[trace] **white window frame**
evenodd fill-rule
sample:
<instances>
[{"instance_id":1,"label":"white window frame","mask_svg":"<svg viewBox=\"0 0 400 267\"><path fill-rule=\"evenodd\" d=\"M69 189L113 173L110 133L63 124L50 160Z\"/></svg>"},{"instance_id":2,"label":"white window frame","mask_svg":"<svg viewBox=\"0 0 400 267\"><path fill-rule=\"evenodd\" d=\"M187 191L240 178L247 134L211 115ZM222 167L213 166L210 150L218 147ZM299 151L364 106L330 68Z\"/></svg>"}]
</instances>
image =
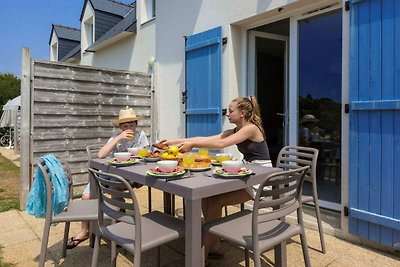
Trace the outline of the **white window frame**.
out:
<instances>
[{"instance_id":1,"label":"white window frame","mask_svg":"<svg viewBox=\"0 0 400 267\"><path fill-rule=\"evenodd\" d=\"M141 0L141 4L140 13L141 14L140 19L141 25L142 25L150 21L155 19L156 11L156 1L154 0Z\"/></svg>"},{"instance_id":2,"label":"white window frame","mask_svg":"<svg viewBox=\"0 0 400 267\"><path fill-rule=\"evenodd\" d=\"M83 22L84 27L83 28L84 32L85 30L85 42L86 46L82 49L84 50L94 43L95 41L95 29L94 24L95 26L95 20L94 15Z\"/></svg>"}]
</instances>

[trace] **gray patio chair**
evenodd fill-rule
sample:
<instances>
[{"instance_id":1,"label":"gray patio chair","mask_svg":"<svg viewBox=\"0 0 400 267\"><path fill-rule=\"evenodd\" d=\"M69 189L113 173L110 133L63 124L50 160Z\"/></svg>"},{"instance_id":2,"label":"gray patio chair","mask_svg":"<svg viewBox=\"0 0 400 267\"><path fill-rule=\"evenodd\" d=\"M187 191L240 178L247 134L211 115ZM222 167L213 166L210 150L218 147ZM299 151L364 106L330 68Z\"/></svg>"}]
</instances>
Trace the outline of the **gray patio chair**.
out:
<instances>
[{"instance_id":1,"label":"gray patio chair","mask_svg":"<svg viewBox=\"0 0 400 267\"><path fill-rule=\"evenodd\" d=\"M88 160L95 159L93 158L98 158L97 154L100 149L105 145L103 144L93 144L95 145L90 145L86 146L87 156L88 154ZM151 187L148 186L148 211L151 212L152 210L152 194Z\"/></svg>"},{"instance_id":2,"label":"gray patio chair","mask_svg":"<svg viewBox=\"0 0 400 267\"><path fill-rule=\"evenodd\" d=\"M50 226L55 223L65 222L64 235L62 253L62 258L66 257L67 246L70 224L70 222L87 221L96 221L98 213L97 200L80 200L72 201L72 178L70 170L67 164L63 163L69 182L70 201L68 207L62 212L53 216L52 211L53 195L52 184L49 173L49 169L43 160L39 160L37 164L44 177L46 189L46 214L40 255L39 266L44 266L46 258L50 230Z\"/></svg>"},{"instance_id":3,"label":"gray patio chair","mask_svg":"<svg viewBox=\"0 0 400 267\"><path fill-rule=\"evenodd\" d=\"M252 210L246 210L238 212L213 222L207 223L203 226L203 230L245 248L246 262L246 266L249 266L248 251L252 249L255 266L260 267L261 263L260 259L261 253L297 235L300 235L305 265L310 267L310 262L305 234L303 224L303 220L301 200L301 192L305 174L310 167L306 166L293 170L283 171L267 176L257 189ZM297 224L293 225L285 222L283 219L288 215L297 210Z\"/></svg>"},{"instance_id":4,"label":"gray patio chair","mask_svg":"<svg viewBox=\"0 0 400 267\"><path fill-rule=\"evenodd\" d=\"M276 166L287 170L293 169L304 166L309 166L310 168L307 172L305 176L305 182L310 182L312 185L312 196L303 194L301 200L302 203L313 202L315 207L317 221L320 238L321 245L321 249L322 253L326 254L326 249L322 224L321 219L318 197L317 190L317 179L316 181L317 165L318 155L319 151L317 149L308 147L292 146L284 146L280 151L277 161Z\"/></svg>"},{"instance_id":5,"label":"gray patio chair","mask_svg":"<svg viewBox=\"0 0 400 267\"><path fill-rule=\"evenodd\" d=\"M160 245L164 244L182 237L184 232L184 222L176 218L158 211L153 211L142 216L139 210L139 206L134 192L130 184L123 178L119 176L99 171L89 168L96 181L96 187L99 196L98 203L99 207L98 212L98 227L92 261L92 267L97 266L98 260L100 241L102 237L112 241L111 250L111 264L115 267L117 255L116 243L129 252L134 255L134 266L140 266L141 260L141 253L150 249L158 247L158 263L160 263ZM110 225L105 224L104 215L108 215L112 219L114 223Z\"/></svg>"}]
</instances>

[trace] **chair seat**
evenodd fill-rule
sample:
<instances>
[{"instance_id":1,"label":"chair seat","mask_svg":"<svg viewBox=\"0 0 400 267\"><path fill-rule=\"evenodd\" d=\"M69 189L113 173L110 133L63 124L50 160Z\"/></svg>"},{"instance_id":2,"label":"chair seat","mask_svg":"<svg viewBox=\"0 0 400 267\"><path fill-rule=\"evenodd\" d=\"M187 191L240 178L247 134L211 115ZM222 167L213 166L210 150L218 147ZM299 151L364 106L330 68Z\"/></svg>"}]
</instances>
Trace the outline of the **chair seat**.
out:
<instances>
[{"instance_id":1,"label":"chair seat","mask_svg":"<svg viewBox=\"0 0 400 267\"><path fill-rule=\"evenodd\" d=\"M154 211L141 216L142 240L142 251L148 250L179 238L184 235L184 222L176 218L158 211ZM135 226L133 225L121 222L109 226L101 228L102 233L107 239L111 236L116 243L134 255Z\"/></svg>"},{"instance_id":2,"label":"chair seat","mask_svg":"<svg viewBox=\"0 0 400 267\"><path fill-rule=\"evenodd\" d=\"M70 201L68 206L66 210L56 215L52 219L52 223L63 222L86 221L93 221L97 220L98 216L98 203L97 199L92 199L90 200L80 200Z\"/></svg>"},{"instance_id":3,"label":"chair seat","mask_svg":"<svg viewBox=\"0 0 400 267\"><path fill-rule=\"evenodd\" d=\"M227 216L217 221L206 224L202 227L210 233L217 235L227 240L247 248L252 249L253 247L252 232L252 210L246 210ZM261 251L265 251L286 240L301 233L301 227L298 225L292 225L278 220L274 220L259 225L259 229L258 232L264 234L260 234L259 246Z\"/></svg>"}]
</instances>

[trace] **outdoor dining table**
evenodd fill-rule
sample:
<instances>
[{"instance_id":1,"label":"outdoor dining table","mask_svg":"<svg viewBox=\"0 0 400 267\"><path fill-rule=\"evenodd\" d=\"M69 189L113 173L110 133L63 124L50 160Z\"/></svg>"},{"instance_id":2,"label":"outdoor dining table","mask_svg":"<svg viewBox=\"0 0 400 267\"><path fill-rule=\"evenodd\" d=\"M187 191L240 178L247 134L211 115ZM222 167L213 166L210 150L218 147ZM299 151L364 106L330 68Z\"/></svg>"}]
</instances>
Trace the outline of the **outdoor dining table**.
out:
<instances>
[{"instance_id":1,"label":"outdoor dining table","mask_svg":"<svg viewBox=\"0 0 400 267\"><path fill-rule=\"evenodd\" d=\"M255 165L245 165L248 169L252 170L253 174L245 177L237 178L225 178L212 175L212 170L201 172L191 172L190 176L184 175L182 179L167 180L147 175L146 171L156 166L156 163L140 163L124 167L116 167L109 164L106 159L92 159L89 163L90 167L110 173L118 175L128 180L155 188L167 193L183 197L185 201L185 266L202 266L202 241L201 200L208 197L234 191L258 184L268 175L280 171L280 168L266 167ZM275 247L275 260L276 266L286 266L286 252L285 245L282 244Z\"/></svg>"}]
</instances>

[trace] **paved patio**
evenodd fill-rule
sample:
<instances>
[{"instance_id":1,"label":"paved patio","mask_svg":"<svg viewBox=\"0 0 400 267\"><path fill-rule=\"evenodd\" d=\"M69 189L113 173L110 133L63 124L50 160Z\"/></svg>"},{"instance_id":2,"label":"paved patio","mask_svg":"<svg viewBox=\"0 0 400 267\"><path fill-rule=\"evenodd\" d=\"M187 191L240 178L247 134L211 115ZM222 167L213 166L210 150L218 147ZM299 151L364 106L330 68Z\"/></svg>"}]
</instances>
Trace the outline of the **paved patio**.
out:
<instances>
[{"instance_id":1,"label":"paved patio","mask_svg":"<svg viewBox=\"0 0 400 267\"><path fill-rule=\"evenodd\" d=\"M320 245L318 231L306 229L306 234L312 266L400 266L400 254L391 254L365 247L336 238L333 234L341 226L336 213L323 211L323 220L327 250L326 254L320 253ZM13 210L0 214L0 244L3 248L3 261L15 264L17 266L36 266L38 263L44 220L38 219L23 212ZM64 225L60 224L51 228L46 266L90 266L92 250L88 245L88 241L82 243L75 249L68 251L65 259L61 259L61 251ZM184 240L182 239L162 247L161 252L161 262L163 266L184 266ZM240 248L232 246L224 241L223 246L225 256L223 260L210 260L210 266L244 266L244 251ZM288 242L287 249L288 266L304 266L300 242L299 238L295 238L292 242ZM147 212L147 188L143 187L136 191L142 213ZM110 248L104 243L101 247L99 266L109 266ZM152 250L143 254L142 266L155 266L156 251ZM315 230L315 221L313 209L306 206L305 211L305 222L308 227ZM153 209L162 210L162 192L153 189ZM131 266L132 257L121 251L117 260L117 266ZM273 251L269 251L263 254L262 266L274 266L274 260ZM13 155L12 151L0 147L0 153L4 156L13 160L18 163L18 156ZM176 202L177 216L182 217L182 199L178 197ZM79 230L80 223L71 223L71 236ZM231 206L229 212L235 212L239 208ZM289 221L294 219L289 217Z\"/></svg>"},{"instance_id":2,"label":"paved patio","mask_svg":"<svg viewBox=\"0 0 400 267\"><path fill-rule=\"evenodd\" d=\"M17 266L37 266L44 221L43 219L38 219L23 212L13 210L0 214L0 243L3 247L3 261L13 263ZM318 232L306 229L306 232L312 266L399 266L400 257L347 242L330 235L326 235L327 253L322 255L320 248ZM68 251L66 259L61 259L61 252L63 229L63 223L51 228L50 238L46 266L90 266L92 250L88 245L88 241L84 242L75 249ZM184 240L179 240L161 248L162 266L184 266ZM244 266L244 253L242 249L234 247L227 243L223 243L225 254L224 260L210 260L210 266ZM304 266L299 237L295 239L287 245L288 257L288 266ZM105 243L101 248L99 266L109 266L110 249ZM152 250L143 254L143 266L155 266L156 251ZM147 188L143 188L137 191L142 212L147 212ZM153 190L153 204L155 209L162 210L162 195L160 191ZM123 251L118 258L117 266L131 266L131 255L125 255ZM263 266L274 266L273 251L264 253L263 260ZM72 223L71 228L71 234L76 233L80 227L79 223ZM181 213L181 200L179 197L177 201L178 217ZM236 211L238 207L230 207L230 212Z\"/></svg>"}]
</instances>

